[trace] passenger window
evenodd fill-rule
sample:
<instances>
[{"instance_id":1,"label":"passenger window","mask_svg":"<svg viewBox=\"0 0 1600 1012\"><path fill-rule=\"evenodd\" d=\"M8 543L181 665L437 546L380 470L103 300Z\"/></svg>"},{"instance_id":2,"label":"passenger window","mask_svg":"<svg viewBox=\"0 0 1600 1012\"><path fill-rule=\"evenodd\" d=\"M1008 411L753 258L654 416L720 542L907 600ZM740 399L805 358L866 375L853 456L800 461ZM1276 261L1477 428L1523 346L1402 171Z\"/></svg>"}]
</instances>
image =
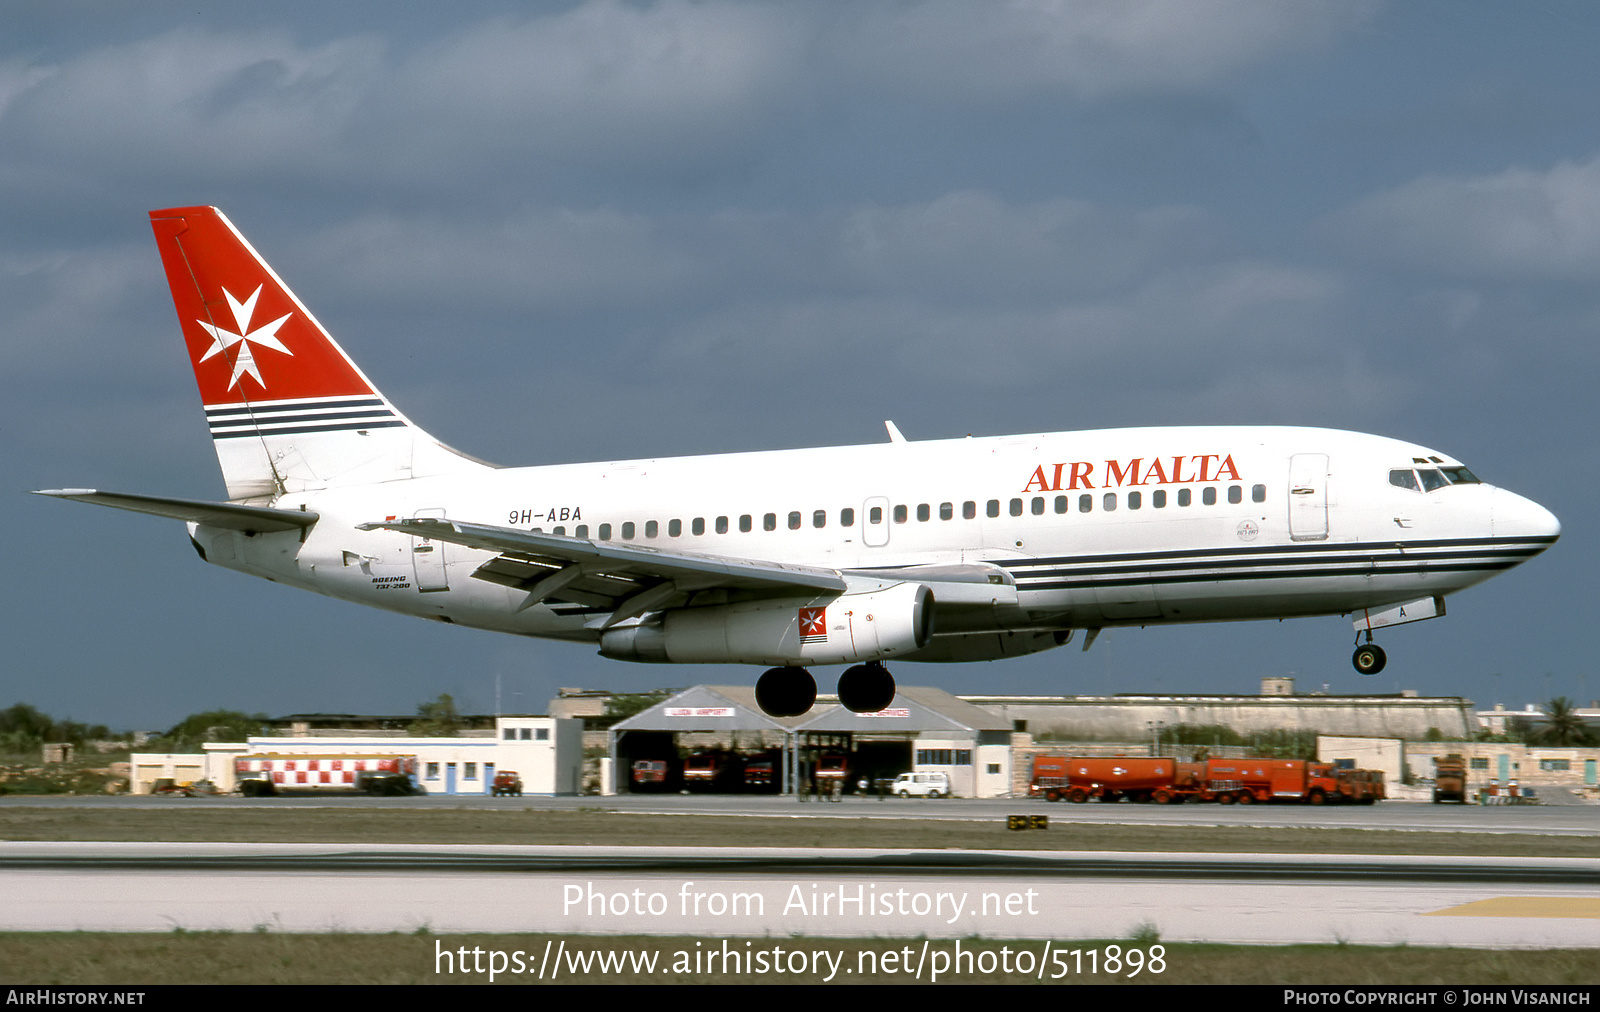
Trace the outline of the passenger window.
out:
<instances>
[{"instance_id":1,"label":"passenger window","mask_svg":"<svg viewBox=\"0 0 1600 1012\"><path fill-rule=\"evenodd\" d=\"M599 525L598 534L599 540L606 541L610 540L612 535L612 526L608 523Z\"/></svg>"},{"instance_id":2,"label":"passenger window","mask_svg":"<svg viewBox=\"0 0 1600 1012\"><path fill-rule=\"evenodd\" d=\"M1187 488L1181 488L1177 494L1177 505L1181 507L1188 507L1191 503L1191 490Z\"/></svg>"},{"instance_id":3,"label":"passenger window","mask_svg":"<svg viewBox=\"0 0 1600 1012\"><path fill-rule=\"evenodd\" d=\"M917 511L917 519L921 522L925 522L929 520L931 515L929 504L918 504Z\"/></svg>"},{"instance_id":4,"label":"passenger window","mask_svg":"<svg viewBox=\"0 0 1600 1012\"><path fill-rule=\"evenodd\" d=\"M1159 489L1152 492L1152 507L1158 509L1167 507L1167 490Z\"/></svg>"},{"instance_id":5,"label":"passenger window","mask_svg":"<svg viewBox=\"0 0 1600 1012\"><path fill-rule=\"evenodd\" d=\"M705 523L704 518L695 518L692 522L691 529L693 535L698 536L704 535L705 531Z\"/></svg>"},{"instance_id":6,"label":"passenger window","mask_svg":"<svg viewBox=\"0 0 1600 1012\"><path fill-rule=\"evenodd\" d=\"M1130 510L1137 510L1141 508L1142 502L1142 494L1138 491L1130 491L1127 496L1127 505Z\"/></svg>"},{"instance_id":7,"label":"passenger window","mask_svg":"<svg viewBox=\"0 0 1600 1012\"><path fill-rule=\"evenodd\" d=\"M1242 487L1235 485L1228 488L1228 502L1231 504L1238 504L1242 503Z\"/></svg>"},{"instance_id":8,"label":"passenger window","mask_svg":"<svg viewBox=\"0 0 1600 1012\"><path fill-rule=\"evenodd\" d=\"M869 522L874 525L883 523L883 513L881 507L872 507L869 516Z\"/></svg>"},{"instance_id":9,"label":"passenger window","mask_svg":"<svg viewBox=\"0 0 1600 1012\"><path fill-rule=\"evenodd\" d=\"M645 538L654 538L658 536L659 528L657 520L646 521L645 528Z\"/></svg>"},{"instance_id":10,"label":"passenger window","mask_svg":"<svg viewBox=\"0 0 1600 1012\"><path fill-rule=\"evenodd\" d=\"M1205 505L1215 505L1217 500L1216 489L1214 486L1207 486L1202 491L1202 503Z\"/></svg>"},{"instance_id":11,"label":"passenger window","mask_svg":"<svg viewBox=\"0 0 1600 1012\"><path fill-rule=\"evenodd\" d=\"M720 516L716 518L715 527L716 533L720 534L724 534L728 533L729 527L729 518L726 516Z\"/></svg>"},{"instance_id":12,"label":"passenger window","mask_svg":"<svg viewBox=\"0 0 1600 1012\"><path fill-rule=\"evenodd\" d=\"M813 516L813 525L816 529L825 527L826 521L826 510L815 510Z\"/></svg>"},{"instance_id":13,"label":"passenger window","mask_svg":"<svg viewBox=\"0 0 1600 1012\"><path fill-rule=\"evenodd\" d=\"M623 540L632 540L635 536L635 524L632 522L626 522L622 524L621 532Z\"/></svg>"},{"instance_id":14,"label":"passenger window","mask_svg":"<svg viewBox=\"0 0 1600 1012\"><path fill-rule=\"evenodd\" d=\"M1019 498L1012 498L1009 504L1009 512L1012 517L1020 517L1023 513L1023 501Z\"/></svg>"},{"instance_id":15,"label":"passenger window","mask_svg":"<svg viewBox=\"0 0 1600 1012\"><path fill-rule=\"evenodd\" d=\"M854 523L854 512L853 508L845 508L840 511L840 525L844 527L851 527Z\"/></svg>"},{"instance_id":16,"label":"passenger window","mask_svg":"<svg viewBox=\"0 0 1600 1012\"><path fill-rule=\"evenodd\" d=\"M777 528L777 519L775 513L766 513L763 518L763 526L765 531L775 531Z\"/></svg>"},{"instance_id":17,"label":"passenger window","mask_svg":"<svg viewBox=\"0 0 1600 1012\"><path fill-rule=\"evenodd\" d=\"M952 502L940 503L939 512L940 519L948 521L954 518L954 507Z\"/></svg>"},{"instance_id":18,"label":"passenger window","mask_svg":"<svg viewBox=\"0 0 1600 1012\"><path fill-rule=\"evenodd\" d=\"M991 499L987 502L986 509L986 515L990 518L996 518L1000 516L1000 504L998 500Z\"/></svg>"},{"instance_id":19,"label":"passenger window","mask_svg":"<svg viewBox=\"0 0 1600 1012\"><path fill-rule=\"evenodd\" d=\"M1054 512L1057 514L1063 514L1069 512L1069 498L1063 495L1055 497L1054 506Z\"/></svg>"},{"instance_id":20,"label":"passenger window","mask_svg":"<svg viewBox=\"0 0 1600 1012\"><path fill-rule=\"evenodd\" d=\"M788 528L791 530L799 530L802 524L802 517L800 512L796 511L791 511L788 516Z\"/></svg>"},{"instance_id":21,"label":"passenger window","mask_svg":"<svg viewBox=\"0 0 1600 1012\"><path fill-rule=\"evenodd\" d=\"M1115 511L1117 507L1117 497L1116 493L1108 493L1103 494L1103 509L1106 511Z\"/></svg>"},{"instance_id":22,"label":"passenger window","mask_svg":"<svg viewBox=\"0 0 1600 1012\"><path fill-rule=\"evenodd\" d=\"M1045 514L1045 499L1042 497L1035 497L1031 500L1030 509L1032 514L1036 516Z\"/></svg>"},{"instance_id":23,"label":"passenger window","mask_svg":"<svg viewBox=\"0 0 1600 1012\"><path fill-rule=\"evenodd\" d=\"M579 538L588 538L588 525L579 525L575 531L575 536Z\"/></svg>"},{"instance_id":24,"label":"passenger window","mask_svg":"<svg viewBox=\"0 0 1600 1012\"><path fill-rule=\"evenodd\" d=\"M740 531L744 533L752 532L753 526L753 519L751 515L747 514L740 516L739 527Z\"/></svg>"},{"instance_id":25,"label":"passenger window","mask_svg":"<svg viewBox=\"0 0 1600 1012\"><path fill-rule=\"evenodd\" d=\"M908 516L908 507L902 504L894 507L893 515L895 523L900 524L907 522Z\"/></svg>"},{"instance_id":26,"label":"passenger window","mask_svg":"<svg viewBox=\"0 0 1600 1012\"><path fill-rule=\"evenodd\" d=\"M672 537L679 537L682 533L682 522L678 519L671 519L668 524L668 534Z\"/></svg>"},{"instance_id":27,"label":"passenger window","mask_svg":"<svg viewBox=\"0 0 1600 1012\"><path fill-rule=\"evenodd\" d=\"M962 513L963 518L968 520L975 519L976 515L976 501L964 501Z\"/></svg>"},{"instance_id":28,"label":"passenger window","mask_svg":"<svg viewBox=\"0 0 1600 1012\"><path fill-rule=\"evenodd\" d=\"M564 526L558 526L552 529L552 534L560 536L565 536L566 530Z\"/></svg>"},{"instance_id":29,"label":"passenger window","mask_svg":"<svg viewBox=\"0 0 1600 1012\"><path fill-rule=\"evenodd\" d=\"M1093 499L1092 495L1086 494L1080 494L1079 499L1078 508L1080 513L1088 513L1092 511L1093 505Z\"/></svg>"},{"instance_id":30,"label":"passenger window","mask_svg":"<svg viewBox=\"0 0 1600 1012\"><path fill-rule=\"evenodd\" d=\"M1266 500L1266 486L1263 484L1257 484L1252 486L1252 501L1256 503L1264 503Z\"/></svg>"}]
</instances>

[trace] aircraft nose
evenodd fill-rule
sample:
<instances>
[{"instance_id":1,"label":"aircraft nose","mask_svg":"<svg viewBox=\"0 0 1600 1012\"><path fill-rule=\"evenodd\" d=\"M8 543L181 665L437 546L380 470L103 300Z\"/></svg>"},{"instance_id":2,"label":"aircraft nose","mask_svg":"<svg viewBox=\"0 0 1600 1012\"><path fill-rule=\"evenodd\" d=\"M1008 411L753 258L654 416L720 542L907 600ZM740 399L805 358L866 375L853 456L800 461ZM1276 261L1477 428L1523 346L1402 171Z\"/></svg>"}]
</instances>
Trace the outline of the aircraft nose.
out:
<instances>
[{"instance_id":1,"label":"aircraft nose","mask_svg":"<svg viewBox=\"0 0 1600 1012\"><path fill-rule=\"evenodd\" d=\"M1521 496L1499 489L1496 493L1492 505L1492 529L1495 537L1548 538L1552 544L1560 535L1561 527L1559 520L1548 510L1539 504Z\"/></svg>"}]
</instances>

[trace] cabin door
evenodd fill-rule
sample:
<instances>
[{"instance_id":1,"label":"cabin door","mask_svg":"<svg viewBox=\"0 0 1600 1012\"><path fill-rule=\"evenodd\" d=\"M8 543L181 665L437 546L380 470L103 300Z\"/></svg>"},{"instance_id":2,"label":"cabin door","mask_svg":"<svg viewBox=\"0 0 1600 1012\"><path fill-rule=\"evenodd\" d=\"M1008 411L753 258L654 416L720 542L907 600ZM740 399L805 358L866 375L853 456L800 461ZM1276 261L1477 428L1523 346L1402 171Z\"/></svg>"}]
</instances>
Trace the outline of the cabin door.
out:
<instances>
[{"instance_id":1,"label":"cabin door","mask_svg":"<svg viewBox=\"0 0 1600 1012\"><path fill-rule=\"evenodd\" d=\"M1289 476L1288 505L1290 534L1293 541L1317 541L1328 539L1328 472L1329 458L1327 454L1304 453L1294 455L1291 459Z\"/></svg>"},{"instance_id":2,"label":"cabin door","mask_svg":"<svg viewBox=\"0 0 1600 1012\"><path fill-rule=\"evenodd\" d=\"M416 587L421 592L432 592L448 590L445 553L445 543L425 538L413 537L411 549ZM417 519L444 519L445 509L420 509L412 515Z\"/></svg>"}]
</instances>

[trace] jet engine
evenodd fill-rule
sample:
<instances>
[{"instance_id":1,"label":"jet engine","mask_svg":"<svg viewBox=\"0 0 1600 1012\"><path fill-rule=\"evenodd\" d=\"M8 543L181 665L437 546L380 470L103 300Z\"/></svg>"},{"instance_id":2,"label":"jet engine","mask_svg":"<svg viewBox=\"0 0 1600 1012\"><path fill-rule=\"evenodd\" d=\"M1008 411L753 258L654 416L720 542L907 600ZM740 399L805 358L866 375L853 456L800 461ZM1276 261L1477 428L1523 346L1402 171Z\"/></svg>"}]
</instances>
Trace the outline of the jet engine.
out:
<instances>
[{"instance_id":1,"label":"jet engine","mask_svg":"<svg viewBox=\"0 0 1600 1012\"><path fill-rule=\"evenodd\" d=\"M934 621L933 592L922 584L902 583L881 590L830 597L764 599L733 604L669 610L659 622L610 629L602 635L600 654L613 659L662 663L742 663L771 665L852 664L901 656L926 646L932 638Z\"/></svg>"}]
</instances>

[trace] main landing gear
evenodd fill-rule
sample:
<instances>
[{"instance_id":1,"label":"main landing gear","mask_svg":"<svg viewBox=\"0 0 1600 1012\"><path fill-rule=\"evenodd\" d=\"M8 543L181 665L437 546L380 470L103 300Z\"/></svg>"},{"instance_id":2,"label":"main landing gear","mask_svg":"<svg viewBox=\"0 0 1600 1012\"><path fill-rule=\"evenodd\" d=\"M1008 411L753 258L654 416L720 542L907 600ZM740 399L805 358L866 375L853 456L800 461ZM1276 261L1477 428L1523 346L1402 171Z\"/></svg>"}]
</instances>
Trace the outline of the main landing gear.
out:
<instances>
[{"instance_id":1,"label":"main landing gear","mask_svg":"<svg viewBox=\"0 0 1600 1012\"><path fill-rule=\"evenodd\" d=\"M802 715L812 707L816 698L816 683L810 672L804 667L788 666L768 669L758 680L755 691L757 703L766 714L773 717L789 717Z\"/></svg>"},{"instance_id":2,"label":"main landing gear","mask_svg":"<svg viewBox=\"0 0 1600 1012\"><path fill-rule=\"evenodd\" d=\"M1352 657L1352 662L1356 670L1363 675L1374 675L1382 671L1386 664L1386 655L1382 648L1372 642L1370 630L1366 632L1367 642L1358 646Z\"/></svg>"},{"instance_id":3,"label":"main landing gear","mask_svg":"<svg viewBox=\"0 0 1600 1012\"><path fill-rule=\"evenodd\" d=\"M881 663L875 661L848 668L840 677L837 691L842 705L855 713L875 713L884 709L893 701L896 691L895 680Z\"/></svg>"},{"instance_id":4,"label":"main landing gear","mask_svg":"<svg viewBox=\"0 0 1600 1012\"><path fill-rule=\"evenodd\" d=\"M766 714L775 717L792 717L806 713L816 701L816 681L806 668L795 666L769 668L758 680L755 691L757 703ZM838 694L842 705L856 713L874 713L884 709L894 700L896 689L894 679L881 663L875 661L847 668L838 681Z\"/></svg>"}]
</instances>

